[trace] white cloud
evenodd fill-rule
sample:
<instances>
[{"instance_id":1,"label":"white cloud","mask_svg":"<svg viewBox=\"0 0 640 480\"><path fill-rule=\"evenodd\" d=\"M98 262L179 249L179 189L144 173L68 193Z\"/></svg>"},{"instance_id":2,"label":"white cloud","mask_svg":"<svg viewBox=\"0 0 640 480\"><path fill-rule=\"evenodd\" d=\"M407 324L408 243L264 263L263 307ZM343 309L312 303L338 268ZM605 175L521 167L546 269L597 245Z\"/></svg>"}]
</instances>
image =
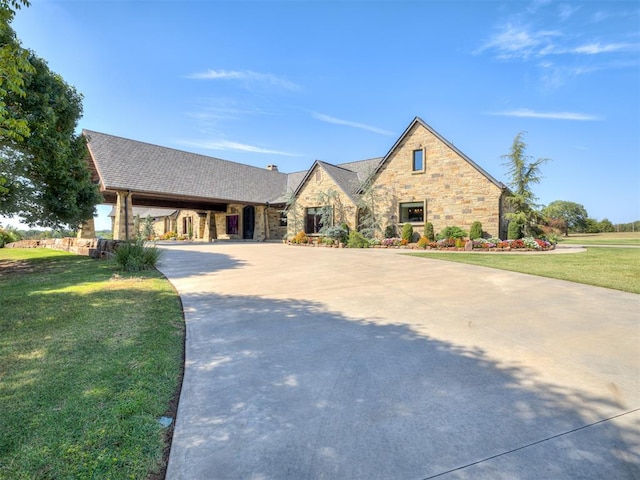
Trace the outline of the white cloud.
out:
<instances>
[{"instance_id":1,"label":"white cloud","mask_svg":"<svg viewBox=\"0 0 640 480\"><path fill-rule=\"evenodd\" d=\"M596 42L583 45L584 46L577 47L571 50L572 53L593 55L603 53L608 53L623 50L629 49L632 45L624 43L612 43L603 45L598 42Z\"/></svg>"},{"instance_id":2,"label":"white cloud","mask_svg":"<svg viewBox=\"0 0 640 480\"><path fill-rule=\"evenodd\" d=\"M562 35L560 32L551 30L542 30L534 31L526 26L507 23L481 47L474 53L480 53L487 50L492 50L496 51L499 58L507 59L510 58L526 58L532 55L536 55L545 51L551 51L555 48L551 42L552 39Z\"/></svg>"},{"instance_id":3,"label":"white cloud","mask_svg":"<svg viewBox=\"0 0 640 480\"><path fill-rule=\"evenodd\" d=\"M263 154L274 154L286 156L298 156L297 154L276 150L269 149L252 145L225 140L202 140L200 141L179 141L180 144L191 147L217 151L238 151Z\"/></svg>"},{"instance_id":4,"label":"white cloud","mask_svg":"<svg viewBox=\"0 0 640 480\"><path fill-rule=\"evenodd\" d=\"M587 114L572 112L538 112L528 109L519 109L515 110L489 113L490 115L507 116L514 117L531 118L548 119L563 120L586 121L592 121L601 120L598 116Z\"/></svg>"},{"instance_id":5,"label":"white cloud","mask_svg":"<svg viewBox=\"0 0 640 480\"><path fill-rule=\"evenodd\" d=\"M375 133L387 136L392 136L396 135L392 132L372 126L356 122L345 120L340 119L316 112L312 112L312 117L323 122L340 125L350 126L351 127L366 130Z\"/></svg>"},{"instance_id":6,"label":"white cloud","mask_svg":"<svg viewBox=\"0 0 640 480\"><path fill-rule=\"evenodd\" d=\"M283 77L268 73L261 73L248 70L241 71L227 70L216 70L210 69L204 72L187 75L185 78L205 80L237 80L245 82L266 84L293 91L300 90L300 86L295 83L290 81Z\"/></svg>"},{"instance_id":7,"label":"white cloud","mask_svg":"<svg viewBox=\"0 0 640 480\"><path fill-rule=\"evenodd\" d=\"M572 16L578 11L581 9L581 6L574 6L567 4L563 4L559 5L559 15L561 19L562 20L566 20Z\"/></svg>"}]
</instances>

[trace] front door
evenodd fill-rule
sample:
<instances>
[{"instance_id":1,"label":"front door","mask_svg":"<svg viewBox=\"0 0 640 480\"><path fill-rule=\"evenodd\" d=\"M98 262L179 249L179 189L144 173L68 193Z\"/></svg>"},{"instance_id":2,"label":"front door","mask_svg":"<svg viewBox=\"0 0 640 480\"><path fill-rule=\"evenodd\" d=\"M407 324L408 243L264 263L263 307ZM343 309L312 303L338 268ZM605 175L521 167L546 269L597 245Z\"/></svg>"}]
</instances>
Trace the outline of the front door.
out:
<instances>
[{"instance_id":1,"label":"front door","mask_svg":"<svg viewBox=\"0 0 640 480\"><path fill-rule=\"evenodd\" d=\"M255 219L255 206L245 206L243 210L243 239L254 239Z\"/></svg>"}]
</instances>

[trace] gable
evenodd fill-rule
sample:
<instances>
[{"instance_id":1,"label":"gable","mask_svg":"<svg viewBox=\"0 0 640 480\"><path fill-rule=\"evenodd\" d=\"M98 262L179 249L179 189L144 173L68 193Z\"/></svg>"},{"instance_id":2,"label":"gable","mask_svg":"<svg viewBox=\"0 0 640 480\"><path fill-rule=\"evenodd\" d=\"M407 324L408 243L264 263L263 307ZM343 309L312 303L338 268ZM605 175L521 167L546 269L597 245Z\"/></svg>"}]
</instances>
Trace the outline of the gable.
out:
<instances>
[{"instance_id":1,"label":"gable","mask_svg":"<svg viewBox=\"0 0 640 480\"><path fill-rule=\"evenodd\" d=\"M389 167L390 162L405 162L395 167L400 171L411 173L411 155L414 150L424 150L424 160L427 165L435 161L442 162L451 162L451 164L457 164L460 169L460 163L474 171L496 187L501 190L506 188L502 183L498 181L451 143L417 116L410 124L378 165L373 174L375 183L381 172Z\"/></svg>"}]
</instances>

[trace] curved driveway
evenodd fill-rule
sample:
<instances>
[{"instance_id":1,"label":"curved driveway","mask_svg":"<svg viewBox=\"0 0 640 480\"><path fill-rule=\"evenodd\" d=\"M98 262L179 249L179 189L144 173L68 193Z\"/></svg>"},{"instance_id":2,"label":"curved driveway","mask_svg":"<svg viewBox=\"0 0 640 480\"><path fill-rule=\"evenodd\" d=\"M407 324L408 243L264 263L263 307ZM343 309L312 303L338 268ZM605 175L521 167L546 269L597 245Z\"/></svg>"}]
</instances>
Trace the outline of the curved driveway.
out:
<instances>
[{"instance_id":1,"label":"curved driveway","mask_svg":"<svg viewBox=\"0 0 640 480\"><path fill-rule=\"evenodd\" d=\"M167 475L167 479L402 479L625 479L640 478L640 295L462 264L398 255L397 251L333 249L265 244L167 244L160 266L182 297L187 329L185 374Z\"/></svg>"}]
</instances>

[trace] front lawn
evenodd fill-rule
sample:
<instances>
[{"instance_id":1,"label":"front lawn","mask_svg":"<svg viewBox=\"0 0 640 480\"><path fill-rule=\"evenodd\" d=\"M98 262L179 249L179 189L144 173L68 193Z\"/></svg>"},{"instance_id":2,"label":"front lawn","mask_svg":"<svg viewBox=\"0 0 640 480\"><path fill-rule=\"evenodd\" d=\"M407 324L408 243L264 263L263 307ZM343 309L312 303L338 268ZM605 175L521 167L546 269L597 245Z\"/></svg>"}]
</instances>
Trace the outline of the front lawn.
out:
<instances>
[{"instance_id":1,"label":"front lawn","mask_svg":"<svg viewBox=\"0 0 640 480\"><path fill-rule=\"evenodd\" d=\"M0 249L0 407L0 479L150 478L161 472L169 438L167 429L157 421L168 413L178 391L182 368L184 330L180 301L172 286L155 270L130 274L118 273L112 263L45 249Z\"/></svg>"},{"instance_id":2,"label":"front lawn","mask_svg":"<svg viewBox=\"0 0 640 480\"><path fill-rule=\"evenodd\" d=\"M620 248L592 247L583 253L561 254L544 253L526 254L489 253L435 252L423 252L410 255L477 265L565 280L635 293L640 293L640 248Z\"/></svg>"},{"instance_id":3,"label":"front lawn","mask_svg":"<svg viewBox=\"0 0 640 480\"><path fill-rule=\"evenodd\" d=\"M567 237L562 236L560 239L561 243L566 244L597 245L633 245L640 246L640 232L613 232L609 233L587 234L571 234Z\"/></svg>"}]
</instances>

